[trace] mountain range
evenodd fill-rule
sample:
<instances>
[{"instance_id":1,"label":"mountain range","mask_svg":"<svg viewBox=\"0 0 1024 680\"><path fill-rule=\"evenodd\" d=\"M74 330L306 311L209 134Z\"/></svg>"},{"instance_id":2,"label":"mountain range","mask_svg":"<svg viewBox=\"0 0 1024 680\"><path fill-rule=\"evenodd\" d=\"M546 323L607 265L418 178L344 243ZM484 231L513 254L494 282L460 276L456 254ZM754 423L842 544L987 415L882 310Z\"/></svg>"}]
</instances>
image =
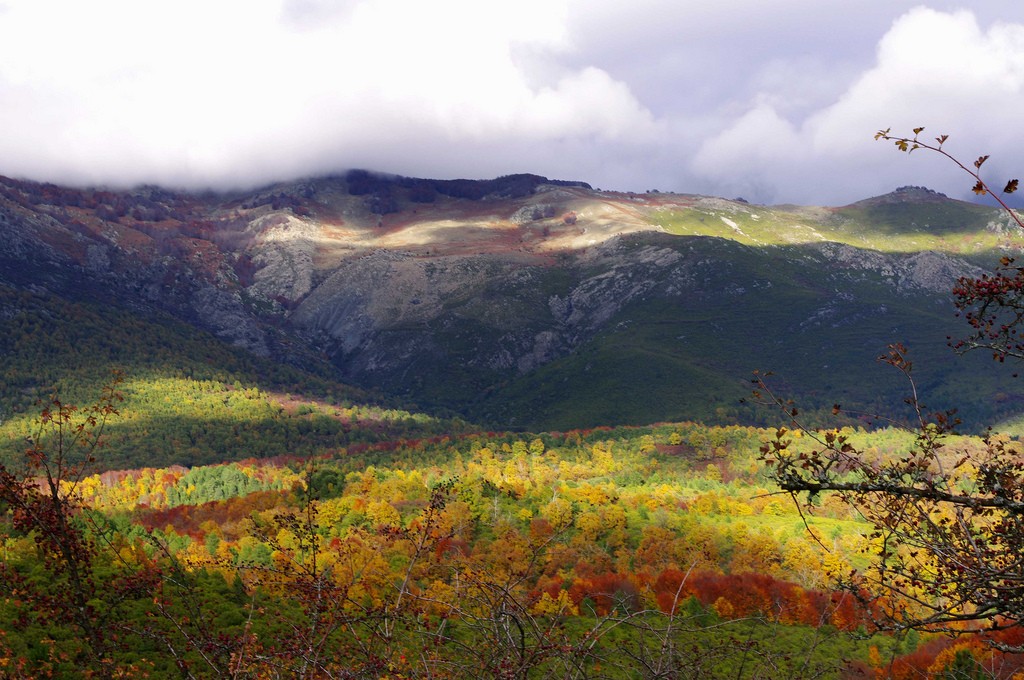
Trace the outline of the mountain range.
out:
<instances>
[{"instance_id":1,"label":"mountain range","mask_svg":"<svg viewBox=\"0 0 1024 680\"><path fill-rule=\"evenodd\" d=\"M775 416L745 401L752 371L773 371L781 389L817 415L842 402L845 411L900 415L907 382L874 359L893 341L909 346L923 399L934 408L957 406L968 429L995 424L1011 431L1024 414L1024 395L1009 375L984 356L955 357L946 340L967 333L964 321L955 317L950 292L957 278L987 272L1004 254L1020 251L1020 239L1001 212L912 186L843 207L766 206L700 195L601 191L582 183L519 174L490 180L429 180L353 171L234 193L188 193L147 186L130 190L82 189L0 178L0 373L0 418L79 372L123 364L119 346L185 345L202 336L256 362L253 379L280 366L374 399L496 427L552 430L658 421L767 422ZM66 337L26 368L25 346ZM97 334L105 343L83 353L75 349ZM152 372L181 373L183 367L153 363ZM286 378L300 392L307 388L300 379ZM119 339L130 318L131 340Z\"/></svg>"}]
</instances>

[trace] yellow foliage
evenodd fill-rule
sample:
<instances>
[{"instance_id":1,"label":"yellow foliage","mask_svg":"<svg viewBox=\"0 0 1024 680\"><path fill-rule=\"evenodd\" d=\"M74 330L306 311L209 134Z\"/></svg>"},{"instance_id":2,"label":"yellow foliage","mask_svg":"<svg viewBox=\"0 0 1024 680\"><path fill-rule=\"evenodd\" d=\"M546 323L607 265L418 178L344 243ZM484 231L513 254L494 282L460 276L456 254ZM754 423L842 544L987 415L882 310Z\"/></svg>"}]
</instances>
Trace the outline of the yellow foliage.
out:
<instances>
[{"instance_id":1,"label":"yellow foliage","mask_svg":"<svg viewBox=\"0 0 1024 680\"><path fill-rule=\"evenodd\" d=\"M764 531L752 532L746 525L741 523L737 526L733 536L733 550L730 567L730 571L734 573L750 572L754 573L777 574L783 560L779 552L778 544L774 537Z\"/></svg>"},{"instance_id":2,"label":"yellow foliage","mask_svg":"<svg viewBox=\"0 0 1024 680\"><path fill-rule=\"evenodd\" d=\"M650 510L655 510L659 508L673 508L677 505L679 498L679 489L666 483L662 483L655 488L651 490L650 495L645 503L646 507Z\"/></svg>"},{"instance_id":3,"label":"yellow foliage","mask_svg":"<svg viewBox=\"0 0 1024 680\"><path fill-rule=\"evenodd\" d=\"M977 662L979 654L983 652L980 642L976 639L970 639L966 641L958 642L944 649L936 655L935 659L928 669L929 677L938 677L952 665L958 653L962 651L967 651Z\"/></svg>"},{"instance_id":4,"label":"yellow foliage","mask_svg":"<svg viewBox=\"0 0 1024 680\"><path fill-rule=\"evenodd\" d=\"M570 525L573 520L573 513L572 504L567 500L560 498L556 498L541 509L541 514L556 530L564 528Z\"/></svg>"},{"instance_id":5,"label":"yellow foliage","mask_svg":"<svg viewBox=\"0 0 1024 680\"><path fill-rule=\"evenodd\" d=\"M613 504L601 509L604 524L610 529L625 529L627 522L627 517L624 509L618 504Z\"/></svg>"},{"instance_id":6,"label":"yellow foliage","mask_svg":"<svg viewBox=\"0 0 1024 680\"><path fill-rule=\"evenodd\" d=\"M880 669L885 662L882 658L877 645L871 645L869 649L869 657L868 661L870 666L876 669Z\"/></svg>"},{"instance_id":7,"label":"yellow foliage","mask_svg":"<svg viewBox=\"0 0 1024 680\"><path fill-rule=\"evenodd\" d=\"M379 526L401 526L401 518L399 512L391 505L385 501L371 501L366 508L365 513L372 525Z\"/></svg>"},{"instance_id":8,"label":"yellow foliage","mask_svg":"<svg viewBox=\"0 0 1024 680\"><path fill-rule=\"evenodd\" d=\"M438 580L433 580L418 598L427 613L435 616L450 615L453 611L453 606L459 599L455 589L448 583Z\"/></svg>"},{"instance_id":9,"label":"yellow foliage","mask_svg":"<svg viewBox=\"0 0 1024 680\"><path fill-rule=\"evenodd\" d=\"M557 598L552 598L549 593L544 592L541 597L530 609L531 614L537 616L569 616L578 614L578 608L569 597L567 590L559 590Z\"/></svg>"},{"instance_id":10,"label":"yellow foliage","mask_svg":"<svg viewBox=\"0 0 1024 680\"><path fill-rule=\"evenodd\" d=\"M279 529L275 538L278 545L286 549L295 549L298 544L295 535L289 530L285 528Z\"/></svg>"},{"instance_id":11,"label":"yellow foliage","mask_svg":"<svg viewBox=\"0 0 1024 680\"><path fill-rule=\"evenodd\" d=\"M600 474L606 474L617 471L622 467L621 462L616 461L612 451L612 444L608 442L603 445L599 444L594 444L591 451L592 455L592 461L595 471Z\"/></svg>"},{"instance_id":12,"label":"yellow foliage","mask_svg":"<svg viewBox=\"0 0 1024 680\"><path fill-rule=\"evenodd\" d=\"M576 516L575 525L588 540L594 540L602 533L603 527L602 517L598 512L588 511Z\"/></svg>"},{"instance_id":13,"label":"yellow foliage","mask_svg":"<svg viewBox=\"0 0 1024 680\"><path fill-rule=\"evenodd\" d=\"M181 563L190 569L197 569L207 565L212 562L211 558L202 544L198 542L193 542L177 553L177 556Z\"/></svg>"},{"instance_id":14,"label":"yellow foliage","mask_svg":"<svg viewBox=\"0 0 1024 680\"><path fill-rule=\"evenodd\" d=\"M352 510L352 497L339 497L317 502L317 522L320 527L333 527L341 522L344 517Z\"/></svg>"},{"instance_id":15,"label":"yellow foliage","mask_svg":"<svg viewBox=\"0 0 1024 680\"><path fill-rule=\"evenodd\" d=\"M604 486L588 484L581 484L574 489L567 490L567 495L570 495L575 500L586 502L592 505L605 505L611 502L612 496Z\"/></svg>"},{"instance_id":16,"label":"yellow foliage","mask_svg":"<svg viewBox=\"0 0 1024 680\"><path fill-rule=\"evenodd\" d=\"M804 588L827 588L836 577L849 571L849 565L840 555L837 546L827 552L811 538L798 536L788 539L782 550L782 564L786 578L793 580Z\"/></svg>"},{"instance_id":17,"label":"yellow foliage","mask_svg":"<svg viewBox=\"0 0 1024 680\"><path fill-rule=\"evenodd\" d=\"M787 514L790 508L788 506L778 499L774 498L765 503L761 511L763 514L773 516L781 516Z\"/></svg>"},{"instance_id":18,"label":"yellow foliage","mask_svg":"<svg viewBox=\"0 0 1024 680\"><path fill-rule=\"evenodd\" d=\"M467 502L460 500L448 502L438 520L438 530L442 533L459 537L463 537L473 529L475 522L472 508Z\"/></svg>"}]
</instances>

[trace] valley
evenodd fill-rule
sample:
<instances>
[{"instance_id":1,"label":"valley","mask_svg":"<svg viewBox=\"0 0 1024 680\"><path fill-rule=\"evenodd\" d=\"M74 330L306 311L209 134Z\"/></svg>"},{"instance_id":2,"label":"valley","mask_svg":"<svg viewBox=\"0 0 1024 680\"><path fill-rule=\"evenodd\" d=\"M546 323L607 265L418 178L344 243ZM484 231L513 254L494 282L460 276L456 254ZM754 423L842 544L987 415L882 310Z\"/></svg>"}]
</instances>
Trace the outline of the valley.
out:
<instances>
[{"instance_id":1,"label":"valley","mask_svg":"<svg viewBox=\"0 0 1024 680\"><path fill-rule=\"evenodd\" d=\"M773 482L765 448L789 417L751 397L753 371L769 371L809 425L788 440L796 453L810 454L826 431L846 437L873 462L897 459L917 446L906 377L875 360L892 341L911 346L916 388L931 407L958 406L964 434L944 435L941 466L985 455L993 443L1018 456L1024 397L1009 372L978 352L957 358L946 341L965 332L949 295L959 276L978 276L1021 247L1001 213L911 186L845 207L764 206L706 196L616 193L528 174L482 181L424 180L355 171L232 194L188 194L148 186L126 191L67 188L0 178L0 536L3 542L0 672L7 677L66 677L82 670L153 677L533 677L918 677L985 657L987 638L887 631L886 599L838 585L852 570L870 571L879 550L873 525L839 494L825 493L799 506ZM1024 668L1020 654L1000 654L990 677L1010 677ZM984 634L999 644L1020 644L1018 628Z\"/></svg>"}]
</instances>

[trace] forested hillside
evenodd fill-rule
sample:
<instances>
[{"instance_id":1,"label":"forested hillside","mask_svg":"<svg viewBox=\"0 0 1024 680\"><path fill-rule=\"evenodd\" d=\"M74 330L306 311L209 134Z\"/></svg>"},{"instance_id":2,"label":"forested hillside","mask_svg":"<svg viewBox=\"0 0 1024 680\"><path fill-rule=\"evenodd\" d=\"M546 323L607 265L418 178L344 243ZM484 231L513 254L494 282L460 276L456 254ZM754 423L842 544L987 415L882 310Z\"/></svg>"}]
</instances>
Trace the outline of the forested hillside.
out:
<instances>
[{"instance_id":1,"label":"forested hillside","mask_svg":"<svg viewBox=\"0 0 1024 680\"><path fill-rule=\"evenodd\" d=\"M13 291L0 286L0 314L5 320L0 336L0 363L3 378L0 399L0 461L10 464L22 454L23 440L33 432L38 401L57 395L69 404L90 400L116 370L123 374L121 415L106 431L106 444L97 463L104 469L122 469L142 466L199 465L243 458L318 454L355 442L459 432L466 426L459 420L433 418L398 407L381 397L337 382L328 377L255 356L226 344L165 314L134 314L118 306L68 302L52 295Z\"/></svg>"},{"instance_id":2,"label":"forested hillside","mask_svg":"<svg viewBox=\"0 0 1024 680\"><path fill-rule=\"evenodd\" d=\"M61 556L38 561L54 544L36 541L17 515L5 525L3 578L18 594L4 601L0 662L9 677L59 677L91 667L162 678L184 673L198 677L464 677L469 673L518 678L538 672L563 677L778 677L862 677L875 671L908 678L973 654L980 643L872 633L874 613L849 593L830 591L833 577L863 563L868 527L843 503L824 496L812 516L803 517L767 483L758 450L768 433L748 427L715 428L683 422L652 427L528 435L485 433L354 445L311 459L252 460L214 466L146 468L84 476L74 489L83 509L74 522L83 535L90 611L84 622L48 614L64 605L52 596L77 589ZM883 458L905 447L911 435L895 430L848 433ZM1017 655L999 655L1000 678L1024 667ZM981 444L967 438L954 442L960 452Z\"/></svg>"}]
</instances>

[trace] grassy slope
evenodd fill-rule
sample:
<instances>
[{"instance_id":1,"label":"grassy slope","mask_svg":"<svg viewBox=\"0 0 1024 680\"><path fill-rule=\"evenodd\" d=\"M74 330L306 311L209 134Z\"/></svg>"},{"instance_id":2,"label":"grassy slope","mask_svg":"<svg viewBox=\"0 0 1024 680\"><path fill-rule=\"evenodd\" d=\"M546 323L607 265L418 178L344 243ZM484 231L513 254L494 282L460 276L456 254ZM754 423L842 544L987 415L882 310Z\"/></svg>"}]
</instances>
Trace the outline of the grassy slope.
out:
<instances>
[{"instance_id":1,"label":"grassy slope","mask_svg":"<svg viewBox=\"0 0 1024 680\"><path fill-rule=\"evenodd\" d=\"M705 201L688 208L663 208L652 211L648 218L671 234L716 236L750 245L780 245L831 241L884 252L916 252L931 250L959 254L979 254L1008 244L1007 236L989 228L990 224L1006 221L994 208L957 201L925 202L894 202L870 200L835 209L788 206L764 207L726 201Z\"/></svg>"},{"instance_id":2,"label":"grassy slope","mask_svg":"<svg viewBox=\"0 0 1024 680\"><path fill-rule=\"evenodd\" d=\"M83 406L95 400L115 369L124 373L122 414L108 428L108 446L101 454L101 466L111 468L209 463L253 456L306 455L352 442L459 429L459 424L372 405L380 400L365 392L295 368L263 360L233 349L208 334L164 315L145 317L111 306L70 303L53 297L18 293L0 287L0 309L5 319L0 331L0 462L16 455L25 436L32 432L38 401L56 393L64 402Z\"/></svg>"}]
</instances>

